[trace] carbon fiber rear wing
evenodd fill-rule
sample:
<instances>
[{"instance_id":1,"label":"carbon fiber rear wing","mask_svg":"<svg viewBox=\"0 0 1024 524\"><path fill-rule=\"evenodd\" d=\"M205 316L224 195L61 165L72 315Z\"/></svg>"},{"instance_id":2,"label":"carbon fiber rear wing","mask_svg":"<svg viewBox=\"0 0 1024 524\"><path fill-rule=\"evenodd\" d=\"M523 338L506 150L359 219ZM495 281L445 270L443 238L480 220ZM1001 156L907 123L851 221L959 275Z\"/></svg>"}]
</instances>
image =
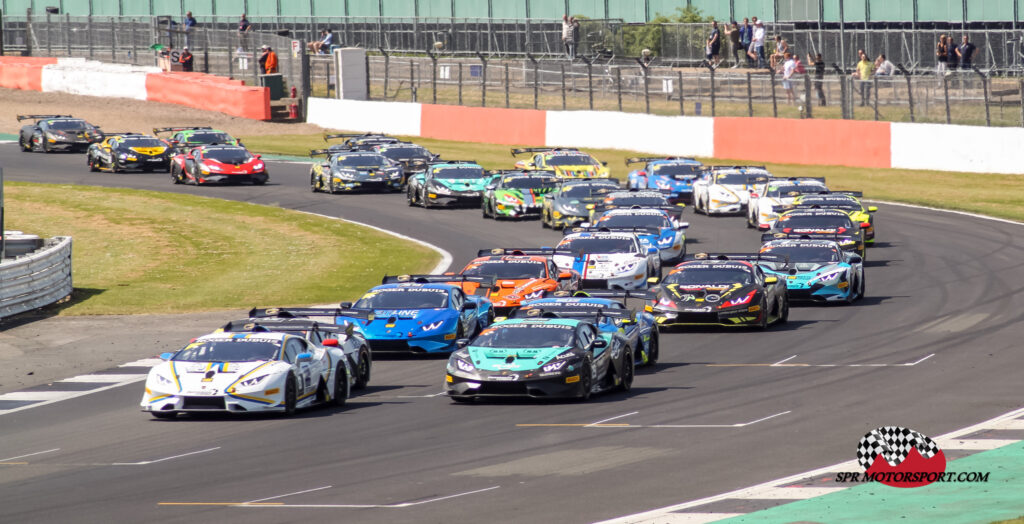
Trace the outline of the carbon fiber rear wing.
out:
<instances>
[{"instance_id":1,"label":"carbon fiber rear wing","mask_svg":"<svg viewBox=\"0 0 1024 524\"><path fill-rule=\"evenodd\" d=\"M569 305L565 306L526 306L511 312L511 318L552 318L591 319L595 322L600 322L602 318L627 320L634 320L634 313L630 310Z\"/></svg>"},{"instance_id":2,"label":"carbon fiber rear wing","mask_svg":"<svg viewBox=\"0 0 1024 524\"><path fill-rule=\"evenodd\" d=\"M191 126L189 127L173 127L153 128L153 133L154 135L167 132L175 132L189 130L212 130L212 128L208 126Z\"/></svg>"},{"instance_id":3,"label":"carbon fiber rear wing","mask_svg":"<svg viewBox=\"0 0 1024 524\"><path fill-rule=\"evenodd\" d=\"M488 170L486 174L495 175L502 175L500 176L511 175L536 176L548 176L555 177L556 175L555 170L535 170L513 169L499 169L495 170Z\"/></svg>"},{"instance_id":4,"label":"carbon fiber rear wing","mask_svg":"<svg viewBox=\"0 0 1024 524\"><path fill-rule=\"evenodd\" d=\"M370 133L348 133L330 134L326 133L323 135L323 139L326 143L327 140L339 138L348 138L365 137L363 138L377 137L394 139L396 143L401 141L400 140L385 134L368 132Z\"/></svg>"},{"instance_id":5,"label":"carbon fiber rear wing","mask_svg":"<svg viewBox=\"0 0 1024 524\"><path fill-rule=\"evenodd\" d=\"M771 232L762 234L761 241L765 242L778 239L798 239L821 240L833 240L844 246L851 244L856 243L856 235L841 234L833 233L796 233Z\"/></svg>"},{"instance_id":6,"label":"carbon fiber rear wing","mask_svg":"<svg viewBox=\"0 0 1024 524\"><path fill-rule=\"evenodd\" d=\"M17 121L29 120L33 119L38 120L50 118L75 118L71 115L60 115L54 114L52 115L19 115L16 117Z\"/></svg>"},{"instance_id":7,"label":"carbon fiber rear wing","mask_svg":"<svg viewBox=\"0 0 1024 524\"><path fill-rule=\"evenodd\" d=\"M509 256L542 256L549 257L557 251L553 248L542 248L530 247L528 248L495 248L478 250L477 257L506 255Z\"/></svg>"},{"instance_id":8,"label":"carbon fiber rear wing","mask_svg":"<svg viewBox=\"0 0 1024 524\"><path fill-rule=\"evenodd\" d=\"M339 325L332 323L324 323L302 318L276 318L254 319L247 319L230 321L220 328L225 332L289 332L300 331L305 332L316 330L327 333L342 334L349 338L355 330L354 324L350 323Z\"/></svg>"},{"instance_id":9,"label":"carbon fiber rear wing","mask_svg":"<svg viewBox=\"0 0 1024 524\"><path fill-rule=\"evenodd\" d=\"M496 279L492 277L461 275L411 274L413 275L390 275L382 277L381 284L410 283L440 283L447 284L472 282L483 286L492 287L496 284Z\"/></svg>"},{"instance_id":10,"label":"carbon fiber rear wing","mask_svg":"<svg viewBox=\"0 0 1024 524\"><path fill-rule=\"evenodd\" d=\"M579 290L574 292L570 291L557 291L552 295L557 298L561 296L568 297L587 297L596 298L619 299L624 300L630 298L645 300L656 298L656 293L644 290L619 290L603 289L601 290ZM559 293L566 293L560 296Z\"/></svg>"},{"instance_id":11,"label":"carbon fiber rear wing","mask_svg":"<svg viewBox=\"0 0 1024 524\"><path fill-rule=\"evenodd\" d=\"M702 260L719 261L743 261L757 263L763 262L780 263L789 264L789 257L767 253L698 253L691 256L686 256L685 259L689 261L698 261Z\"/></svg>"},{"instance_id":12,"label":"carbon fiber rear wing","mask_svg":"<svg viewBox=\"0 0 1024 524\"><path fill-rule=\"evenodd\" d=\"M639 163L644 163L652 161L664 160L669 161L695 161L695 159L690 157L682 157L672 156L666 157L633 157L625 159L625 165L630 166L628 165Z\"/></svg>"},{"instance_id":13,"label":"carbon fiber rear wing","mask_svg":"<svg viewBox=\"0 0 1024 524\"><path fill-rule=\"evenodd\" d=\"M661 235L661 229L654 227L617 227L595 226L589 227L581 227L565 228L564 234L587 232L633 233L640 235Z\"/></svg>"},{"instance_id":14,"label":"carbon fiber rear wing","mask_svg":"<svg viewBox=\"0 0 1024 524\"><path fill-rule=\"evenodd\" d=\"M863 198L863 191L829 191L821 194L826 195L841 195L850 196L858 198Z\"/></svg>"},{"instance_id":15,"label":"carbon fiber rear wing","mask_svg":"<svg viewBox=\"0 0 1024 524\"><path fill-rule=\"evenodd\" d=\"M144 134L132 131L126 132L106 132L106 130L103 134L108 137L117 136L127 136L142 135Z\"/></svg>"},{"instance_id":16,"label":"carbon fiber rear wing","mask_svg":"<svg viewBox=\"0 0 1024 524\"><path fill-rule=\"evenodd\" d=\"M347 308L254 308L249 311L249 318L274 318L285 319L294 318L299 319L317 316L330 317L335 317L342 316L360 319L369 320L373 318L372 310Z\"/></svg>"}]
</instances>

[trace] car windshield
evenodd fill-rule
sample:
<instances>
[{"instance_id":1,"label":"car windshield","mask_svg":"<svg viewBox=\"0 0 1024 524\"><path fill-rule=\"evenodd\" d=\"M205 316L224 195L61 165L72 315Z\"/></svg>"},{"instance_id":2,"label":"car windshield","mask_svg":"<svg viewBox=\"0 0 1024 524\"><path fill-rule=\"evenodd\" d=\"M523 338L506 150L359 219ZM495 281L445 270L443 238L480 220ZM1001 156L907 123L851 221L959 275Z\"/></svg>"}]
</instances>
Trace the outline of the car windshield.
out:
<instances>
[{"instance_id":1,"label":"car windshield","mask_svg":"<svg viewBox=\"0 0 1024 524\"><path fill-rule=\"evenodd\" d=\"M652 214L644 215L626 215L613 215L604 217L598 221L597 226L602 227L653 227L658 228L671 227L667 219L662 215L656 215Z\"/></svg>"},{"instance_id":2,"label":"car windshield","mask_svg":"<svg viewBox=\"0 0 1024 524\"><path fill-rule=\"evenodd\" d=\"M389 147L380 153L390 159L396 160L401 159L409 159L428 158L432 155L425 148L417 146L406 146L402 147Z\"/></svg>"},{"instance_id":3,"label":"car windshield","mask_svg":"<svg viewBox=\"0 0 1024 524\"><path fill-rule=\"evenodd\" d=\"M803 205L817 205L823 208L828 208L848 210L861 210L862 206L854 200L850 199L813 199L803 198L799 203Z\"/></svg>"},{"instance_id":4,"label":"car windshield","mask_svg":"<svg viewBox=\"0 0 1024 524\"><path fill-rule=\"evenodd\" d=\"M234 142L234 139L228 134L221 132L196 132L187 137L186 141L190 143L215 144L222 144Z\"/></svg>"},{"instance_id":5,"label":"car windshield","mask_svg":"<svg viewBox=\"0 0 1024 524\"><path fill-rule=\"evenodd\" d=\"M671 176L677 179L693 178L700 174L702 170L702 166L698 165L676 164L658 164L653 167L653 172L658 175L667 176Z\"/></svg>"},{"instance_id":6,"label":"car windshield","mask_svg":"<svg viewBox=\"0 0 1024 524\"><path fill-rule=\"evenodd\" d=\"M572 326L553 324L528 325L520 324L513 324L504 326L499 325L486 329L470 343L470 346L500 348L546 348L571 347L575 330Z\"/></svg>"},{"instance_id":7,"label":"car windshield","mask_svg":"<svg viewBox=\"0 0 1024 524\"><path fill-rule=\"evenodd\" d=\"M823 246L766 246L761 252L788 257L790 264L807 263L815 263L819 264L824 263L838 262L840 259L838 254L834 248Z\"/></svg>"},{"instance_id":8,"label":"car windshield","mask_svg":"<svg viewBox=\"0 0 1024 524\"><path fill-rule=\"evenodd\" d=\"M786 228L799 229L809 229L830 230L837 229L848 230L854 228L847 215L789 215L782 217L779 222L780 227L785 231Z\"/></svg>"},{"instance_id":9,"label":"car windshield","mask_svg":"<svg viewBox=\"0 0 1024 524\"><path fill-rule=\"evenodd\" d=\"M166 144L161 140L154 138L148 138L145 137L141 138L124 138L124 144L128 147L139 148L166 147Z\"/></svg>"},{"instance_id":10,"label":"car windshield","mask_svg":"<svg viewBox=\"0 0 1024 524\"><path fill-rule=\"evenodd\" d=\"M704 267L684 267L672 273L663 280L662 285L668 285L675 284L679 286L721 284L748 284L752 282L752 276L750 270L737 267Z\"/></svg>"},{"instance_id":11,"label":"car windshield","mask_svg":"<svg viewBox=\"0 0 1024 524\"><path fill-rule=\"evenodd\" d=\"M745 174L736 173L734 174L720 174L716 176L716 183L723 185L746 185L748 181L749 176Z\"/></svg>"},{"instance_id":12,"label":"car windshield","mask_svg":"<svg viewBox=\"0 0 1024 524\"><path fill-rule=\"evenodd\" d=\"M666 199L660 196L624 196L615 198L609 203L616 206L625 207L635 206L644 207L656 207L669 205Z\"/></svg>"},{"instance_id":13,"label":"car windshield","mask_svg":"<svg viewBox=\"0 0 1024 524\"><path fill-rule=\"evenodd\" d=\"M484 170L478 166L467 166L463 167L451 167L435 168L433 172L433 177L443 179L478 179L484 176Z\"/></svg>"},{"instance_id":14,"label":"car windshield","mask_svg":"<svg viewBox=\"0 0 1024 524\"><path fill-rule=\"evenodd\" d=\"M546 158L547 165L554 166L561 166L566 165L570 166L583 165L597 165L598 163L594 158L589 155L583 154L568 154L564 155L551 155Z\"/></svg>"},{"instance_id":15,"label":"car windshield","mask_svg":"<svg viewBox=\"0 0 1024 524\"><path fill-rule=\"evenodd\" d=\"M235 339L227 340L198 341L188 345L173 356L172 361L199 362L245 362L271 360L276 359L280 351L280 341L270 340Z\"/></svg>"},{"instance_id":16,"label":"car windshield","mask_svg":"<svg viewBox=\"0 0 1024 524\"><path fill-rule=\"evenodd\" d=\"M71 131L73 132L90 130L91 126L84 121L80 120L55 120L47 122L50 129L62 131Z\"/></svg>"},{"instance_id":17,"label":"car windshield","mask_svg":"<svg viewBox=\"0 0 1024 524\"><path fill-rule=\"evenodd\" d=\"M585 255L594 254L602 254L631 253L635 252L635 246L632 238L620 237L607 238L591 237L578 237L558 246L559 250L570 250L574 256L581 252Z\"/></svg>"},{"instance_id":18,"label":"car windshield","mask_svg":"<svg viewBox=\"0 0 1024 524\"><path fill-rule=\"evenodd\" d=\"M355 168L359 169L378 168L388 167L392 164L387 158L380 155L372 154L374 155L339 155L337 158L337 165L341 167Z\"/></svg>"},{"instance_id":19,"label":"car windshield","mask_svg":"<svg viewBox=\"0 0 1024 524\"><path fill-rule=\"evenodd\" d=\"M500 279L514 279L545 278L545 267L544 263L537 261L508 262L502 261L488 261L477 264L473 264L462 272L463 275L473 276L494 277Z\"/></svg>"},{"instance_id":20,"label":"car windshield","mask_svg":"<svg viewBox=\"0 0 1024 524\"><path fill-rule=\"evenodd\" d=\"M354 304L354 308L379 309L420 309L443 308L447 305L448 292L442 289L424 289L390 289L370 291Z\"/></svg>"},{"instance_id":21,"label":"car windshield","mask_svg":"<svg viewBox=\"0 0 1024 524\"><path fill-rule=\"evenodd\" d=\"M247 162L253 158L251 154L246 149L214 149L210 150L207 150L204 155L205 158L215 160L222 163L231 164L241 164Z\"/></svg>"},{"instance_id":22,"label":"car windshield","mask_svg":"<svg viewBox=\"0 0 1024 524\"><path fill-rule=\"evenodd\" d=\"M569 198L576 198L574 199L587 198L593 196L595 192L601 192L599 190L618 189L618 185L606 184L580 184L569 186L563 189L562 194L563 195Z\"/></svg>"},{"instance_id":23,"label":"car windshield","mask_svg":"<svg viewBox=\"0 0 1024 524\"><path fill-rule=\"evenodd\" d=\"M504 179L502 183L503 187L507 188L526 189L537 189L554 187L556 183L556 179L551 177L514 177Z\"/></svg>"},{"instance_id":24,"label":"car windshield","mask_svg":"<svg viewBox=\"0 0 1024 524\"><path fill-rule=\"evenodd\" d=\"M823 189L821 186L813 185L783 185L779 186L770 186L765 196L772 197L780 197L795 196L791 193L801 194L809 192L817 192Z\"/></svg>"}]
</instances>

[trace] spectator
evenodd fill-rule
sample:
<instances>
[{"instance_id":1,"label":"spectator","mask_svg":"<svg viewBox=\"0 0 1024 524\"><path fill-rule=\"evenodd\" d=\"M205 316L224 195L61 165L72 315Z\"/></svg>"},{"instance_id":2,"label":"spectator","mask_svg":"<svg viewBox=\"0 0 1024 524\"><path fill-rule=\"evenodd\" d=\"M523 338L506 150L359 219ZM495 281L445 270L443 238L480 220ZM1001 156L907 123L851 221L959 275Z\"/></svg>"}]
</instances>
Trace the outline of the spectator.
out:
<instances>
[{"instance_id":1,"label":"spectator","mask_svg":"<svg viewBox=\"0 0 1024 524\"><path fill-rule=\"evenodd\" d=\"M869 59L867 55L862 49L858 51L860 59L852 76L859 79L861 98L861 106L866 106L871 95L871 76L873 69L873 64Z\"/></svg>"},{"instance_id":2,"label":"spectator","mask_svg":"<svg viewBox=\"0 0 1024 524\"><path fill-rule=\"evenodd\" d=\"M964 70L970 70L972 67L972 60L974 57L976 50L976 46L969 41L968 35L962 35L962 42L956 49L956 54L959 59L960 68Z\"/></svg>"},{"instance_id":3,"label":"spectator","mask_svg":"<svg viewBox=\"0 0 1024 524\"><path fill-rule=\"evenodd\" d=\"M946 73L947 69L949 51L948 46L947 36L943 34L939 38L936 48L937 66L936 73L940 77Z\"/></svg>"},{"instance_id":4,"label":"spectator","mask_svg":"<svg viewBox=\"0 0 1024 524\"><path fill-rule=\"evenodd\" d=\"M574 60L576 53L576 32L579 22L573 17L567 15L563 15L562 22L562 39L566 57L570 60Z\"/></svg>"},{"instance_id":5,"label":"spectator","mask_svg":"<svg viewBox=\"0 0 1024 524\"><path fill-rule=\"evenodd\" d=\"M178 60L182 67L182 71L191 72L195 69L193 69L194 56L190 51L188 46L185 46L182 53L180 55Z\"/></svg>"},{"instance_id":6,"label":"spectator","mask_svg":"<svg viewBox=\"0 0 1024 524\"><path fill-rule=\"evenodd\" d=\"M717 21L712 21L711 24L712 29L707 41L707 54L706 58L711 68L717 68L720 61L720 54L721 44L720 33Z\"/></svg>"},{"instance_id":7,"label":"spectator","mask_svg":"<svg viewBox=\"0 0 1024 524\"><path fill-rule=\"evenodd\" d=\"M765 40L765 29L762 22L757 19L757 17L753 17L754 25L754 29L752 35L752 41L750 49L748 51L748 56L752 59L757 61L756 67L761 68L765 68L765 54L764 50Z\"/></svg>"},{"instance_id":8,"label":"spectator","mask_svg":"<svg viewBox=\"0 0 1024 524\"><path fill-rule=\"evenodd\" d=\"M947 42L947 47L948 65L951 70L956 69L959 62L959 56L957 53L957 46L952 36L949 36Z\"/></svg>"},{"instance_id":9,"label":"spectator","mask_svg":"<svg viewBox=\"0 0 1024 524\"><path fill-rule=\"evenodd\" d=\"M741 48L743 51L744 55L748 55L751 44L753 29L749 22L749 18L743 18L743 25L739 28L740 34L739 33ZM750 56L746 56L748 66L752 65L753 62Z\"/></svg>"},{"instance_id":10,"label":"spectator","mask_svg":"<svg viewBox=\"0 0 1024 524\"><path fill-rule=\"evenodd\" d=\"M309 50L314 54L325 54L329 51L333 41L333 32L329 29L322 29L320 34L322 34L320 40L308 43Z\"/></svg>"},{"instance_id":11,"label":"spectator","mask_svg":"<svg viewBox=\"0 0 1024 524\"><path fill-rule=\"evenodd\" d=\"M808 52L807 59L809 64L813 64L815 69L814 77L815 77L814 83L819 102L819 106L823 107L826 106L826 99L823 87L826 64L822 57L821 53L817 53L814 57Z\"/></svg>"},{"instance_id":12,"label":"spectator","mask_svg":"<svg viewBox=\"0 0 1024 524\"><path fill-rule=\"evenodd\" d=\"M787 51L783 54L784 62L782 66L783 74L782 86L786 92L787 100L790 103L795 103L796 98L791 80L796 70L796 61L795 61L792 53Z\"/></svg>"},{"instance_id":13,"label":"spectator","mask_svg":"<svg viewBox=\"0 0 1024 524\"><path fill-rule=\"evenodd\" d=\"M876 76L892 76L895 72L895 67L893 63L886 58L885 54L880 54L876 59L874 66Z\"/></svg>"},{"instance_id":14,"label":"spectator","mask_svg":"<svg viewBox=\"0 0 1024 524\"><path fill-rule=\"evenodd\" d=\"M278 61L276 53L267 45L262 45L262 53L258 60L260 68L262 74L276 74L278 71Z\"/></svg>"},{"instance_id":15,"label":"spectator","mask_svg":"<svg viewBox=\"0 0 1024 524\"><path fill-rule=\"evenodd\" d=\"M733 64L730 68L737 68L739 64L740 40L740 34L741 32L736 21L731 21L731 27L727 24L724 30L726 35L729 39L731 56Z\"/></svg>"},{"instance_id":16,"label":"spectator","mask_svg":"<svg viewBox=\"0 0 1024 524\"><path fill-rule=\"evenodd\" d=\"M775 35L775 51L769 56L769 65L771 69L778 70L781 60L784 59L786 53L789 49L788 43L779 35Z\"/></svg>"},{"instance_id":17,"label":"spectator","mask_svg":"<svg viewBox=\"0 0 1024 524\"><path fill-rule=\"evenodd\" d=\"M252 27L245 13L243 13L238 24L239 44L242 49L249 49L248 42L248 33L252 31Z\"/></svg>"},{"instance_id":18,"label":"spectator","mask_svg":"<svg viewBox=\"0 0 1024 524\"><path fill-rule=\"evenodd\" d=\"M184 45L186 49L191 45L191 36L197 24L197 22L193 15L191 11L188 11L185 16L183 23L184 30L185 34L185 41Z\"/></svg>"}]
</instances>

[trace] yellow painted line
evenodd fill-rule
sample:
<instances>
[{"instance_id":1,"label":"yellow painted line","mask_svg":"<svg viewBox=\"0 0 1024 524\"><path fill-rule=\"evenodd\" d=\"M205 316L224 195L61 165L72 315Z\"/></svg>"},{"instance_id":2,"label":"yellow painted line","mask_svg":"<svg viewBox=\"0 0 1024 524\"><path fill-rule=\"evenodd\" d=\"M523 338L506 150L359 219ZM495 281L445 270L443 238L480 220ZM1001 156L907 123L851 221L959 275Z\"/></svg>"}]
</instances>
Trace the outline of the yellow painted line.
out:
<instances>
[{"instance_id":1,"label":"yellow painted line","mask_svg":"<svg viewBox=\"0 0 1024 524\"><path fill-rule=\"evenodd\" d=\"M267 502L257 503L235 502L161 502L157 505L174 506L251 506L260 505L264 506L271 505L285 505L281 502Z\"/></svg>"},{"instance_id":2,"label":"yellow painted line","mask_svg":"<svg viewBox=\"0 0 1024 524\"><path fill-rule=\"evenodd\" d=\"M630 424L623 423L621 424L591 424L587 423L571 424L538 423L534 424L516 424L516 427L628 427L633 426Z\"/></svg>"}]
</instances>

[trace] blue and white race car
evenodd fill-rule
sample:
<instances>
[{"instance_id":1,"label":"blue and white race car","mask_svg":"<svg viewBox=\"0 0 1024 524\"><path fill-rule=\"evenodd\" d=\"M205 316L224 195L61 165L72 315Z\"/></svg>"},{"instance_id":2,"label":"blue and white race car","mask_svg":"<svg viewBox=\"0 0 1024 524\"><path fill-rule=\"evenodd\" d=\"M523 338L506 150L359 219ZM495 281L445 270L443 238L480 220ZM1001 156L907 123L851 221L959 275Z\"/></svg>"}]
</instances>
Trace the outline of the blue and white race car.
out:
<instances>
[{"instance_id":1,"label":"blue and white race car","mask_svg":"<svg viewBox=\"0 0 1024 524\"><path fill-rule=\"evenodd\" d=\"M774 275L787 283L787 295L790 300L801 300L823 302L843 302L850 303L865 296L865 277L862 257L852 252L844 250L838 242L830 240L796 239L779 239L765 242L760 249L761 253L785 257L786 261L762 261L758 262L767 275Z\"/></svg>"},{"instance_id":2,"label":"blue and white race car","mask_svg":"<svg viewBox=\"0 0 1024 524\"><path fill-rule=\"evenodd\" d=\"M638 209L611 209L604 212L593 222L582 226L602 229L617 230L625 228L644 228L650 232L637 231L638 236L658 247L661 261L668 264L682 260L686 253L685 240L685 232L690 223L673 221L670 215L666 210L657 208L640 208Z\"/></svg>"},{"instance_id":3,"label":"blue and white race car","mask_svg":"<svg viewBox=\"0 0 1024 524\"><path fill-rule=\"evenodd\" d=\"M572 228L566 230L567 234L556 247L551 260L563 271L577 271L581 276L580 288L633 290L638 289L646 289L651 281L656 281L660 273L660 255L657 247L643 240L632 232L614 232L585 228Z\"/></svg>"},{"instance_id":4,"label":"blue and white race car","mask_svg":"<svg viewBox=\"0 0 1024 524\"><path fill-rule=\"evenodd\" d=\"M454 351L456 339L471 337L490 324L493 317L491 303L486 297L466 294L456 281L472 281L477 284L476 278L457 275L404 275L383 277L382 284L371 289L351 307L358 310L369 310L373 312L373 319L355 319L373 352L396 352L433 353ZM485 292L489 291L494 279L489 279L490 285L479 287ZM345 303L341 303L343 308L350 307Z\"/></svg>"},{"instance_id":5,"label":"blue and white race car","mask_svg":"<svg viewBox=\"0 0 1024 524\"><path fill-rule=\"evenodd\" d=\"M653 314L646 312L636 312L625 305L626 298L650 299L651 295L647 292L603 290L605 291L577 291L571 296L569 291L558 291L551 297L524 302L520 309L513 312L513 317L537 316L528 311L541 310L540 316L549 316L585 320L597 326L602 335L610 339L612 333L621 333L630 343L630 347L634 348L637 366L653 366L659 358L659 337Z\"/></svg>"},{"instance_id":6,"label":"blue and white race car","mask_svg":"<svg viewBox=\"0 0 1024 524\"><path fill-rule=\"evenodd\" d=\"M822 194L830 193L823 178L801 177L778 178L773 177L756 187L751 191L747 208L747 223L749 227L769 230L773 227L778 215L791 206L797 198L803 195Z\"/></svg>"},{"instance_id":7,"label":"blue and white race car","mask_svg":"<svg viewBox=\"0 0 1024 524\"><path fill-rule=\"evenodd\" d=\"M771 175L763 166L710 166L704 175L694 183L694 211L708 215L739 214L743 213L747 207L752 189L766 182Z\"/></svg>"},{"instance_id":8,"label":"blue and white race car","mask_svg":"<svg viewBox=\"0 0 1024 524\"><path fill-rule=\"evenodd\" d=\"M691 158L675 157L632 157L625 161L627 166L639 163L645 163L643 168L631 171L628 176L628 188L633 189L649 189L668 192L669 201L674 204L691 202L693 195L693 182L703 173L703 164Z\"/></svg>"}]
</instances>

